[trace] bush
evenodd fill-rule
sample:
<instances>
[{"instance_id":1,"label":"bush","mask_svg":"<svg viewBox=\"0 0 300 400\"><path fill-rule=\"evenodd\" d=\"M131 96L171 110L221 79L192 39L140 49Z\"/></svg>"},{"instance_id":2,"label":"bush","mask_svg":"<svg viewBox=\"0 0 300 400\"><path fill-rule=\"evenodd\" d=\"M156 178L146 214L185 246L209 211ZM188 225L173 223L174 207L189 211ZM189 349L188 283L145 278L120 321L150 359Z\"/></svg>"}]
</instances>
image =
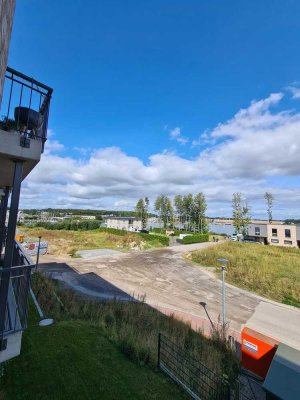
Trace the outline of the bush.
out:
<instances>
[{"instance_id":1,"label":"bush","mask_svg":"<svg viewBox=\"0 0 300 400\"><path fill-rule=\"evenodd\" d=\"M101 232L105 232L116 235L123 236L127 235L129 232L125 230L116 229L112 228L100 227L99 230Z\"/></svg>"},{"instance_id":2,"label":"bush","mask_svg":"<svg viewBox=\"0 0 300 400\"><path fill-rule=\"evenodd\" d=\"M153 228L152 227L151 232L157 233L161 233L160 234L162 233L165 234L166 229L164 228Z\"/></svg>"},{"instance_id":3,"label":"bush","mask_svg":"<svg viewBox=\"0 0 300 400\"><path fill-rule=\"evenodd\" d=\"M102 232L106 232L112 234L121 236L130 235L134 236L135 235L139 236L142 240L149 242L154 241L158 241L165 246L169 246L169 237L152 234L143 233L135 232L130 232L125 230L121 230L112 228L101 227L99 230Z\"/></svg>"},{"instance_id":4,"label":"bush","mask_svg":"<svg viewBox=\"0 0 300 400\"><path fill-rule=\"evenodd\" d=\"M188 244L197 243L208 242L209 240L209 234L195 234L197 235L193 235L185 236L182 241L183 244Z\"/></svg>"},{"instance_id":5,"label":"bush","mask_svg":"<svg viewBox=\"0 0 300 400\"><path fill-rule=\"evenodd\" d=\"M164 245L167 246L169 246L169 238L168 236L164 236L152 234L138 233L138 234L143 240L148 241L158 241Z\"/></svg>"},{"instance_id":6,"label":"bush","mask_svg":"<svg viewBox=\"0 0 300 400\"><path fill-rule=\"evenodd\" d=\"M75 221L53 222L38 222L34 224L31 225L31 227L36 228L44 228L50 230L61 230L78 231L82 231L93 230L98 229L100 224L99 221L93 220L94 221L87 220L85 221Z\"/></svg>"}]
</instances>

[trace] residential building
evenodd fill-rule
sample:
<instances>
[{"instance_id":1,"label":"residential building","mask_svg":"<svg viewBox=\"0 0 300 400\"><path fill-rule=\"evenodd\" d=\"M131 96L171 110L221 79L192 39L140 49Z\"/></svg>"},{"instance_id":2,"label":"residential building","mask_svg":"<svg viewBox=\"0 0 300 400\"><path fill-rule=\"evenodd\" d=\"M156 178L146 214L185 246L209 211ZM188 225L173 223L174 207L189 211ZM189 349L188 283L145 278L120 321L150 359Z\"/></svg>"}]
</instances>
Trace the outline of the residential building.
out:
<instances>
[{"instance_id":1,"label":"residential building","mask_svg":"<svg viewBox=\"0 0 300 400\"><path fill-rule=\"evenodd\" d=\"M21 348L22 332L26 329L27 321L28 301L32 268L35 266L20 244L15 239L21 184L39 162L47 139L47 126L52 89L45 85L13 69L6 66L10 35L15 5L15 1L9 0L1 0L0 5L0 97L2 100L0 114L5 116L0 120L0 363L18 355ZM8 202L10 211L7 219Z\"/></svg>"},{"instance_id":2,"label":"residential building","mask_svg":"<svg viewBox=\"0 0 300 400\"><path fill-rule=\"evenodd\" d=\"M106 227L109 228L124 230L131 231L138 231L142 229L142 222L140 218L136 217L114 217L110 216L105 218L106 223Z\"/></svg>"},{"instance_id":3,"label":"residential building","mask_svg":"<svg viewBox=\"0 0 300 400\"><path fill-rule=\"evenodd\" d=\"M277 246L281 246L300 247L300 227L296 225L291 225L280 223L281 224L275 223L264 222L260 221L262 222L256 223L252 222L248 224L248 234L247 239L256 241L264 244L268 244Z\"/></svg>"}]
</instances>

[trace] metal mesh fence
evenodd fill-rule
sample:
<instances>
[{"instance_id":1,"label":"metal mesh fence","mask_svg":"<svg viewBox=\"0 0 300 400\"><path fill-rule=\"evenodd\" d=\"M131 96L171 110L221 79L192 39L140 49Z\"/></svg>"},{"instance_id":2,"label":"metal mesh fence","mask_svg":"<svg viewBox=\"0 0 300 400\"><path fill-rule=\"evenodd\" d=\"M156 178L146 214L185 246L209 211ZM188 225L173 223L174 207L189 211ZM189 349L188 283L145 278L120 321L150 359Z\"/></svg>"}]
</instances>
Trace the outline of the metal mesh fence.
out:
<instances>
[{"instance_id":1,"label":"metal mesh fence","mask_svg":"<svg viewBox=\"0 0 300 400\"><path fill-rule=\"evenodd\" d=\"M159 334L158 353L158 367L182 387L193 399L200 400L223 400L230 399L230 387L226 381L220 376L216 374L196 359L188 355L175 344L163 335Z\"/></svg>"}]
</instances>

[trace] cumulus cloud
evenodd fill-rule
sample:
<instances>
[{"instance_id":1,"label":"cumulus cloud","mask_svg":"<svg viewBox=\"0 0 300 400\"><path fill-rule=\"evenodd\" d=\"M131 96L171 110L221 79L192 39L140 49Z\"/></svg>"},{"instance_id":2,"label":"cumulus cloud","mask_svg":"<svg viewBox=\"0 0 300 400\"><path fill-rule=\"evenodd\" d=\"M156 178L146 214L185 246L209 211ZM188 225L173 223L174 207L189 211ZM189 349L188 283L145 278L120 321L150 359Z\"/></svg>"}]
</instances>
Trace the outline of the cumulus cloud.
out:
<instances>
[{"instance_id":1,"label":"cumulus cloud","mask_svg":"<svg viewBox=\"0 0 300 400\"><path fill-rule=\"evenodd\" d=\"M288 85L287 90L291 92L293 100L294 99L300 99L300 88L295 86L289 86Z\"/></svg>"},{"instance_id":2,"label":"cumulus cloud","mask_svg":"<svg viewBox=\"0 0 300 400\"><path fill-rule=\"evenodd\" d=\"M189 139L183 136L182 137L181 130L179 127L176 127L169 132L169 136L171 140L175 140L177 142L181 144L185 144L189 142Z\"/></svg>"},{"instance_id":3,"label":"cumulus cloud","mask_svg":"<svg viewBox=\"0 0 300 400\"><path fill-rule=\"evenodd\" d=\"M46 144L46 150L41 161L24 182L23 186L22 207L69 207L119 209L132 209L138 197L147 196L152 200L159 194L164 193L168 195L194 193L202 191L207 195L210 215L230 215L230 202L233 191L242 191L252 204L254 215L259 216L259 210L263 210L263 195L266 190L271 191L275 196L278 215L274 209L274 217L296 216L300 211L300 187L296 183L300 173L300 114L288 110L278 111L278 105L283 97L283 93L273 93L265 99L252 102L249 107L238 111L232 118L218 125L212 131L205 131L203 139L207 140L207 146L192 160L167 151L151 155L146 163L137 157L127 154L118 147L112 147L100 149L88 149L84 158L69 157L62 155L63 146L52 138ZM180 128L175 128L171 136L175 140L182 138ZM289 184L294 178L294 185Z\"/></svg>"}]
</instances>

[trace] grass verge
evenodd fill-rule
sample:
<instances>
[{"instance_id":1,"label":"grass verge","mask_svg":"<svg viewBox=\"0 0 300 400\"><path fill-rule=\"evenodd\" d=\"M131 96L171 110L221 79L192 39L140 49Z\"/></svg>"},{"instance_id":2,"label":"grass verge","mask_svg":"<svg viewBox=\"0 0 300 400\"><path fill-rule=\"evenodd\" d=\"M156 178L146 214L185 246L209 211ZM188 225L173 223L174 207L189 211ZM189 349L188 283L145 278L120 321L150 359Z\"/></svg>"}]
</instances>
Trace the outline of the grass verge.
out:
<instances>
[{"instance_id":1,"label":"grass verge","mask_svg":"<svg viewBox=\"0 0 300 400\"><path fill-rule=\"evenodd\" d=\"M295 248L290 248L270 246L265 246L249 243L227 242L201 251L197 251L190 253L189 257L195 262L208 267L214 267L218 266L217 258L227 258L229 261L226 279L231 283L242 288L255 292L261 295L280 302L298 307L300 307L300 250Z\"/></svg>"}]
</instances>

